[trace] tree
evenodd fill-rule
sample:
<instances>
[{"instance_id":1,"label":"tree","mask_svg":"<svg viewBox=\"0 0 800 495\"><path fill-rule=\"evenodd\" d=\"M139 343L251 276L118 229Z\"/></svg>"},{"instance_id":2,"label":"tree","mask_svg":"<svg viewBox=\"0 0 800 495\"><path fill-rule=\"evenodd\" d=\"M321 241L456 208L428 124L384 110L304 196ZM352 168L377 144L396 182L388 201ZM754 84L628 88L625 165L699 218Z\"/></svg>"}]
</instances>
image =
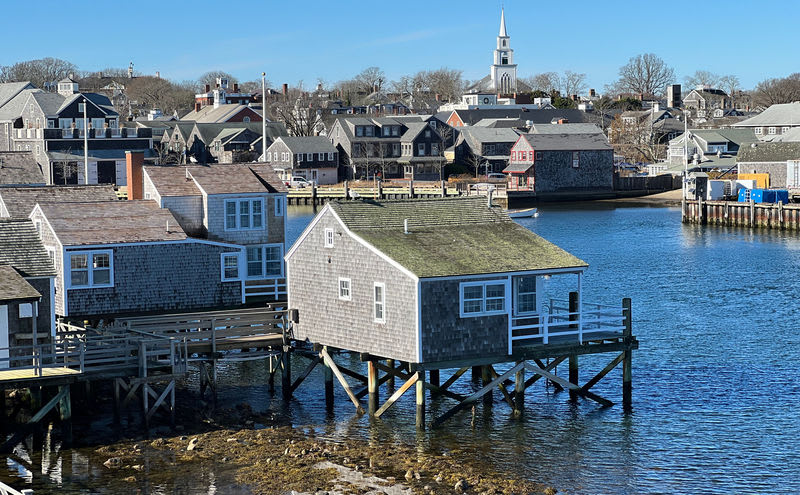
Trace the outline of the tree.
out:
<instances>
[{"instance_id":1,"label":"tree","mask_svg":"<svg viewBox=\"0 0 800 495\"><path fill-rule=\"evenodd\" d=\"M558 78L559 88L563 93L564 96L568 98L573 95L578 95L584 92L587 86L585 73L577 73L570 70L566 70L563 75Z\"/></svg>"},{"instance_id":2,"label":"tree","mask_svg":"<svg viewBox=\"0 0 800 495\"><path fill-rule=\"evenodd\" d=\"M156 108L160 109L166 114L170 114L176 111L180 113L193 107L194 99L194 92L192 88L195 83L191 82L175 83L166 79L148 76L143 76L128 80L126 87L126 93L128 98L140 106L150 109Z\"/></svg>"},{"instance_id":3,"label":"tree","mask_svg":"<svg viewBox=\"0 0 800 495\"><path fill-rule=\"evenodd\" d=\"M684 81L688 88L694 88L700 86L707 86L712 88L716 88L720 85L721 78L719 75L705 70L697 70L693 75L685 77Z\"/></svg>"},{"instance_id":4,"label":"tree","mask_svg":"<svg viewBox=\"0 0 800 495\"><path fill-rule=\"evenodd\" d=\"M365 69L362 72L355 76L354 80L357 84L358 90L367 94L369 94L375 91L380 91L386 82L386 77L383 71L378 67L373 66Z\"/></svg>"},{"instance_id":5,"label":"tree","mask_svg":"<svg viewBox=\"0 0 800 495\"><path fill-rule=\"evenodd\" d=\"M416 96L424 93L440 95L443 100L452 101L459 100L466 86L466 82L462 77L462 71L443 67L436 70L426 70L420 71L412 76L403 76L391 83L392 90L402 96L400 97L409 95Z\"/></svg>"},{"instance_id":6,"label":"tree","mask_svg":"<svg viewBox=\"0 0 800 495\"><path fill-rule=\"evenodd\" d=\"M756 106L763 107L767 107L774 104L789 103L795 101L800 100L800 73L795 73L783 78L773 78L762 81L757 85L753 93L753 102Z\"/></svg>"},{"instance_id":7,"label":"tree","mask_svg":"<svg viewBox=\"0 0 800 495\"><path fill-rule=\"evenodd\" d=\"M735 97L736 93L740 91L740 82L737 76L733 75L726 75L720 77L718 83L719 87L727 93L731 98Z\"/></svg>"},{"instance_id":8,"label":"tree","mask_svg":"<svg viewBox=\"0 0 800 495\"><path fill-rule=\"evenodd\" d=\"M554 72L547 72L545 73L541 73L530 77L522 78L523 82L530 86L533 91L540 91L549 95L551 93L555 90L559 90L561 85L558 74Z\"/></svg>"},{"instance_id":9,"label":"tree","mask_svg":"<svg viewBox=\"0 0 800 495\"><path fill-rule=\"evenodd\" d=\"M674 70L668 66L664 60L652 53L641 54L631 58L628 63L619 69L619 78L613 87L618 93L628 93L661 96L665 93L667 85L675 80Z\"/></svg>"},{"instance_id":10,"label":"tree","mask_svg":"<svg viewBox=\"0 0 800 495\"><path fill-rule=\"evenodd\" d=\"M10 66L0 67L0 82L29 81L35 86L39 88L45 87L46 83L54 83L62 79L71 75L76 77L77 67L70 62L60 59L49 57L26 61L16 63Z\"/></svg>"},{"instance_id":11,"label":"tree","mask_svg":"<svg viewBox=\"0 0 800 495\"><path fill-rule=\"evenodd\" d=\"M616 153L622 155L630 162L642 161L648 163L655 163L665 156L667 144L659 143L653 128L652 121L646 116L638 116L632 119L623 119L619 113L611 123L609 131L609 139Z\"/></svg>"},{"instance_id":12,"label":"tree","mask_svg":"<svg viewBox=\"0 0 800 495\"><path fill-rule=\"evenodd\" d=\"M302 83L298 83L298 85L289 89L286 96L281 95L273 102L267 105L267 115L273 119L284 123L290 135L295 136L317 136L324 102L319 94L305 92L302 87Z\"/></svg>"},{"instance_id":13,"label":"tree","mask_svg":"<svg viewBox=\"0 0 800 495\"><path fill-rule=\"evenodd\" d=\"M228 73L219 70L211 71L205 73L198 78L197 84L202 88L207 84L214 88L216 84L216 80L219 78L226 79L228 80L229 87L233 88L232 87L234 83L238 83L238 79Z\"/></svg>"}]
</instances>

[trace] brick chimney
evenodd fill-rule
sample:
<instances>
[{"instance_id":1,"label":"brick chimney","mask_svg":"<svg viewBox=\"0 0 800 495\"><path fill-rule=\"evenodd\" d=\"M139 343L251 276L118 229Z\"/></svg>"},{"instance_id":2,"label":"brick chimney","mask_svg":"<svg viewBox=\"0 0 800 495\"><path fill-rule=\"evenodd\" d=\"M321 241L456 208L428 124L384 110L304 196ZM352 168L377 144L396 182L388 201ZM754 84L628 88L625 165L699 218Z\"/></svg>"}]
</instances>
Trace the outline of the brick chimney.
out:
<instances>
[{"instance_id":1,"label":"brick chimney","mask_svg":"<svg viewBox=\"0 0 800 495\"><path fill-rule=\"evenodd\" d=\"M210 84L205 84L205 91L206 93L210 92Z\"/></svg>"},{"instance_id":2,"label":"brick chimney","mask_svg":"<svg viewBox=\"0 0 800 495\"><path fill-rule=\"evenodd\" d=\"M238 93L239 91L239 87L238 83L234 83L233 87L233 91L234 93Z\"/></svg>"},{"instance_id":3,"label":"brick chimney","mask_svg":"<svg viewBox=\"0 0 800 495\"><path fill-rule=\"evenodd\" d=\"M596 95L595 89L590 89L589 92L589 96L591 97L595 97Z\"/></svg>"},{"instance_id":4,"label":"brick chimney","mask_svg":"<svg viewBox=\"0 0 800 495\"><path fill-rule=\"evenodd\" d=\"M126 151L126 170L127 180L128 200L132 200L143 199L143 169L144 152Z\"/></svg>"},{"instance_id":5,"label":"brick chimney","mask_svg":"<svg viewBox=\"0 0 800 495\"><path fill-rule=\"evenodd\" d=\"M441 95L437 93L436 95L435 93L435 99L437 102L441 101Z\"/></svg>"},{"instance_id":6,"label":"brick chimney","mask_svg":"<svg viewBox=\"0 0 800 495\"><path fill-rule=\"evenodd\" d=\"M288 85L287 83L283 83L282 88L282 94L285 96L289 95L288 94Z\"/></svg>"},{"instance_id":7,"label":"brick chimney","mask_svg":"<svg viewBox=\"0 0 800 495\"><path fill-rule=\"evenodd\" d=\"M195 112L199 112L202 106L202 103L200 102L195 102L194 108Z\"/></svg>"}]
</instances>

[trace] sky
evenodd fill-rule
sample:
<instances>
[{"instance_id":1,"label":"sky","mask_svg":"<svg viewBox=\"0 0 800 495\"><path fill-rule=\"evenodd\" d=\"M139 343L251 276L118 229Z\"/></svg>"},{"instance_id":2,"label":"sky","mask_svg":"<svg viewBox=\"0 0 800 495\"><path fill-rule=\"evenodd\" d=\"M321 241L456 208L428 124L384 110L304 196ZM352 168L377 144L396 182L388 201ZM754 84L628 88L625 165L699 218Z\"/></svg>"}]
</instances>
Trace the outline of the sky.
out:
<instances>
[{"instance_id":1,"label":"sky","mask_svg":"<svg viewBox=\"0 0 800 495\"><path fill-rule=\"evenodd\" d=\"M479 0L397 0L388 2L295 0L269 1L243 0L229 1L80 0L73 2L42 0L35 2L5 2L0 27L6 44L0 52L0 65L49 56L68 60L86 72L125 66L132 61L137 72L178 80L194 80L206 71L224 70L242 81L259 79L263 70L273 87L303 81L305 88L350 78L366 67L379 66L390 80L422 70L444 67L462 70L464 78L474 81L488 74L498 29L501 5L505 7L507 27L519 77L569 70L586 74L588 86L600 90L617 79L619 67L639 53L655 53L675 69L678 83L698 69L738 76L743 88L752 88L762 79L800 72L797 19L800 14L800 0L715 0L693 1L609 0L603 1Z\"/></svg>"}]
</instances>

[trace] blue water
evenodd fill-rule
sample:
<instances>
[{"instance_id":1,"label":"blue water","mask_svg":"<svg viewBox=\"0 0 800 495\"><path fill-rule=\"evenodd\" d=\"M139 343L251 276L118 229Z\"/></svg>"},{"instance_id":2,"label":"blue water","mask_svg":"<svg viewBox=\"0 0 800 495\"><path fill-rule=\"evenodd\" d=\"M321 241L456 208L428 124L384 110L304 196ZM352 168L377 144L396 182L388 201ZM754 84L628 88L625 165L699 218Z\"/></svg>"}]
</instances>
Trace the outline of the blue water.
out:
<instances>
[{"instance_id":1,"label":"blue water","mask_svg":"<svg viewBox=\"0 0 800 495\"><path fill-rule=\"evenodd\" d=\"M800 271L800 234L681 225L678 208L618 207L596 205L544 206L538 219L520 219L520 223L591 264L583 282L584 300L616 304L625 296L633 299L633 328L641 346L633 355L634 411L626 416L619 405L604 409L589 401L570 402L566 393L557 393L540 381L527 392L524 418L512 420L509 407L496 394L494 407L462 412L438 429L418 435L414 426L414 397L405 396L380 421L357 416L341 388L336 386L336 411L331 417L325 414L321 373L314 371L288 404L267 391L265 362L249 362L224 365L220 371L220 402L248 402L253 408L290 418L294 425L316 429L320 435L336 438L355 437L385 442L406 442L429 452L462 451L510 473L552 485L565 494L703 493L800 493L800 413L800 377L797 370L800 353L798 332L800 289L795 281ZM297 238L313 216L311 208L289 208L288 245ZM593 389L618 403L621 398L621 371L618 367ZM581 382L590 378L615 356L581 357ZM153 493L207 493L211 484L199 476L179 491L166 487ZM429 400L428 412L436 416L454 405L450 399ZM467 393L475 387L465 374L453 390ZM307 364L298 358L293 366L299 374ZM360 365L356 357L341 357L355 367ZM75 486L75 493L86 493L85 485ZM231 489L216 482L220 494Z\"/></svg>"}]
</instances>

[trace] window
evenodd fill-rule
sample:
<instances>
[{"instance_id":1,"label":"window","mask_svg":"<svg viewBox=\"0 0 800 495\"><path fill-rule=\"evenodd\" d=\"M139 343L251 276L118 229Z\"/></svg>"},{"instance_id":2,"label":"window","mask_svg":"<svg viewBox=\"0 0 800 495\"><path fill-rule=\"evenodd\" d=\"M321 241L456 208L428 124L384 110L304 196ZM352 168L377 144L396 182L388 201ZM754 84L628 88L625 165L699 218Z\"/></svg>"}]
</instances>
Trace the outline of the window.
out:
<instances>
[{"instance_id":1,"label":"window","mask_svg":"<svg viewBox=\"0 0 800 495\"><path fill-rule=\"evenodd\" d=\"M418 156L425 156L425 144L423 143L418 143Z\"/></svg>"},{"instance_id":2,"label":"window","mask_svg":"<svg viewBox=\"0 0 800 495\"><path fill-rule=\"evenodd\" d=\"M485 147L486 151L486 155L494 155L495 153L495 145L493 144L487 144Z\"/></svg>"},{"instance_id":3,"label":"window","mask_svg":"<svg viewBox=\"0 0 800 495\"><path fill-rule=\"evenodd\" d=\"M426 138L430 138L431 135L430 130L426 130L425 132L425 136Z\"/></svg>"},{"instance_id":4,"label":"window","mask_svg":"<svg viewBox=\"0 0 800 495\"><path fill-rule=\"evenodd\" d=\"M326 155L328 155L328 161L333 161L334 159L334 153L330 152Z\"/></svg>"},{"instance_id":5,"label":"window","mask_svg":"<svg viewBox=\"0 0 800 495\"><path fill-rule=\"evenodd\" d=\"M256 245L254 246L248 246L246 250L247 266L247 278L260 278L279 277L283 275L282 266L282 245Z\"/></svg>"},{"instance_id":6,"label":"window","mask_svg":"<svg viewBox=\"0 0 800 495\"><path fill-rule=\"evenodd\" d=\"M279 196L275 197L274 204L274 215L277 217L283 216L284 206L283 204L284 198Z\"/></svg>"},{"instance_id":7,"label":"window","mask_svg":"<svg viewBox=\"0 0 800 495\"><path fill-rule=\"evenodd\" d=\"M769 127L768 130L768 134L772 135L776 134L776 127Z\"/></svg>"},{"instance_id":8,"label":"window","mask_svg":"<svg viewBox=\"0 0 800 495\"><path fill-rule=\"evenodd\" d=\"M370 137L372 137L374 132L374 128L371 126L366 126L365 129L365 136Z\"/></svg>"},{"instance_id":9,"label":"window","mask_svg":"<svg viewBox=\"0 0 800 495\"><path fill-rule=\"evenodd\" d=\"M465 282L460 285L460 317L470 317L497 314L501 314L505 312L505 300L506 288L505 281L495 281L473 282Z\"/></svg>"},{"instance_id":10,"label":"window","mask_svg":"<svg viewBox=\"0 0 800 495\"><path fill-rule=\"evenodd\" d=\"M386 323L385 306L385 283L374 283L374 321L378 323Z\"/></svg>"},{"instance_id":11,"label":"window","mask_svg":"<svg viewBox=\"0 0 800 495\"><path fill-rule=\"evenodd\" d=\"M249 116L245 116L242 121L243 123L247 123L251 122L251 118Z\"/></svg>"},{"instance_id":12,"label":"window","mask_svg":"<svg viewBox=\"0 0 800 495\"><path fill-rule=\"evenodd\" d=\"M364 127L362 126L356 126L356 136L361 137L365 136L364 135Z\"/></svg>"},{"instance_id":13,"label":"window","mask_svg":"<svg viewBox=\"0 0 800 495\"><path fill-rule=\"evenodd\" d=\"M384 126L382 129L382 135L385 137L387 137L391 135L391 126Z\"/></svg>"},{"instance_id":14,"label":"window","mask_svg":"<svg viewBox=\"0 0 800 495\"><path fill-rule=\"evenodd\" d=\"M240 278L239 273L239 253L221 253L221 271L222 269L221 277L222 281L228 281L237 280Z\"/></svg>"},{"instance_id":15,"label":"window","mask_svg":"<svg viewBox=\"0 0 800 495\"><path fill-rule=\"evenodd\" d=\"M85 110L85 103L79 103L78 106L78 112L83 113Z\"/></svg>"},{"instance_id":16,"label":"window","mask_svg":"<svg viewBox=\"0 0 800 495\"><path fill-rule=\"evenodd\" d=\"M318 153L318 161L324 161L324 153Z\"/></svg>"},{"instance_id":17,"label":"window","mask_svg":"<svg viewBox=\"0 0 800 495\"><path fill-rule=\"evenodd\" d=\"M782 128L782 134L785 134L789 132L790 128L789 126L785 126L783 127Z\"/></svg>"},{"instance_id":18,"label":"window","mask_svg":"<svg viewBox=\"0 0 800 495\"><path fill-rule=\"evenodd\" d=\"M267 158L266 156L267 161L271 161L272 159L272 152L267 152Z\"/></svg>"},{"instance_id":19,"label":"window","mask_svg":"<svg viewBox=\"0 0 800 495\"><path fill-rule=\"evenodd\" d=\"M432 143L431 146L431 155L433 156L437 156L439 155L439 151L438 144L436 143Z\"/></svg>"},{"instance_id":20,"label":"window","mask_svg":"<svg viewBox=\"0 0 800 495\"><path fill-rule=\"evenodd\" d=\"M537 161L542 159L542 153L540 152L536 152L535 155L535 160L537 160Z\"/></svg>"},{"instance_id":21,"label":"window","mask_svg":"<svg viewBox=\"0 0 800 495\"><path fill-rule=\"evenodd\" d=\"M521 277L516 279L516 301L515 314L520 315L535 313L537 311L536 296L536 276L528 276L526 277Z\"/></svg>"},{"instance_id":22,"label":"window","mask_svg":"<svg viewBox=\"0 0 800 495\"><path fill-rule=\"evenodd\" d=\"M71 253L69 255L70 277L70 288L113 287L112 262L112 251L108 250L106 251Z\"/></svg>"},{"instance_id":23,"label":"window","mask_svg":"<svg viewBox=\"0 0 800 495\"><path fill-rule=\"evenodd\" d=\"M392 126L391 129L391 135L396 137L399 136L399 126Z\"/></svg>"},{"instance_id":24,"label":"window","mask_svg":"<svg viewBox=\"0 0 800 495\"><path fill-rule=\"evenodd\" d=\"M41 237L42 229L42 224L40 220L35 220L34 223L35 229L38 235Z\"/></svg>"},{"instance_id":25,"label":"window","mask_svg":"<svg viewBox=\"0 0 800 495\"><path fill-rule=\"evenodd\" d=\"M297 154L298 160L298 162L303 162L304 160L304 155L303 153L299 153Z\"/></svg>"},{"instance_id":26,"label":"window","mask_svg":"<svg viewBox=\"0 0 800 495\"><path fill-rule=\"evenodd\" d=\"M575 168L579 168L580 162L580 153L576 151L575 150L572 154L572 167Z\"/></svg>"},{"instance_id":27,"label":"window","mask_svg":"<svg viewBox=\"0 0 800 495\"><path fill-rule=\"evenodd\" d=\"M324 230L324 247L329 248L333 248L334 246L334 230L329 228Z\"/></svg>"},{"instance_id":28,"label":"window","mask_svg":"<svg viewBox=\"0 0 800 495\"><path fill-rule=\"evenodd\" d=\"M762 129L761 127L758 127L754 128L754 132L757 136L758 135L762 134Z\"/></svg>"},{"instance_id":29,"label":"window","mask_svg":"<svg viewBox=\"0 0 800 495\"><path fill-rule=\"evenodd\" d=\"M351 279L347 278L339 278L339 300L345 300L349 301L352 299L351 292Z\"/></svg>"},{"instance_id":30,"label":"window","mask_svg":"<svg viewBox=\"0 0 800 495\"><path fill-rule=\"evenodd\" d=\"M256 199L225 200L225 230L262 230L264 225L263 210L263 201L260 197Z\"/></svg>"}]
</instances>

